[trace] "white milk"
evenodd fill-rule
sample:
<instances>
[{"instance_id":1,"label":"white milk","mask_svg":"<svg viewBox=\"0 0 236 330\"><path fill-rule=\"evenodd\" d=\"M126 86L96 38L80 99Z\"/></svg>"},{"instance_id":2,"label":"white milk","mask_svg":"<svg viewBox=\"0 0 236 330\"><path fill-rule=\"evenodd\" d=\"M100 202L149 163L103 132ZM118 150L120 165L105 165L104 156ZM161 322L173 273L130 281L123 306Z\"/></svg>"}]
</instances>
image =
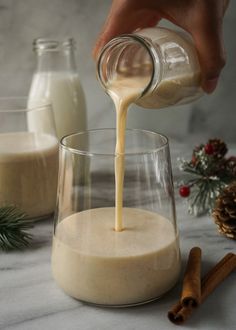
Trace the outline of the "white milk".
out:
<instances>
[{"instance_id":1,"label":"white milk","mask_svg":"<svg viewBox=\"0 0 236 330\"><path fill-rule=\"evenodd\" d=\"M114 227L115 208L98 208L74 214L66 218L57 225L53 241L52 266L54 278L58 284L65 292L74 297L81 300L98 304L117 305L141 303L159 297L176 284L180 269L180 259L178 241L174 228L170 221L160 215L140 209L123 208L123 215L125 223L123 232L115 232Z\"/></svg>"},{"instance_id":2,"label":"white milk","mask_svg":"<svg viewBox=\"0 0 236 330\"><path fill-rule=\"evenodd\" d=\"M6 205L13 204L17 206L31 218L35 218L51 214L55 209L58 168L58 143L56 138L50 135L44 134L39 134L28 132L19 132L15 133L4 133L0 134L0 205Z\"/></svg>"},{"instance_id":3,"label":"white milk","mask_svg":"<svg viewBox=\"0 0 236 330\"><path fill-rule=\"evenodd\" d=\"M50 71L52 72L42 72L34 74L29 95L29 107L34 106L41 105L42 100L49 99L52 103L58 139L60 139L64 136L76 132L86 130L86 107L84 94L77 74L74 74L67 71L57 72ZM28 124L30 129L37 127L37 123L31 116L28 120ZM47 118L45 113L45 125L47 125Z\"/></svg>"}]
</instances>

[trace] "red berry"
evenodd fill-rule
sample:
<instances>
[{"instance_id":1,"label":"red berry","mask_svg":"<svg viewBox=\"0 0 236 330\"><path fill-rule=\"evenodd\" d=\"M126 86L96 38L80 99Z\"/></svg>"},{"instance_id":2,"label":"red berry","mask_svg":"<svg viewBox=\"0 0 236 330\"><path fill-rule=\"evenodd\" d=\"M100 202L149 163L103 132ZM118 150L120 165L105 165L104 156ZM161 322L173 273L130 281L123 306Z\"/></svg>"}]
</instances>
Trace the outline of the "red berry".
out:
<instances>
[{"instance_id":1,"label":"red berry","mask_svg":"<svg viewBox=\"0 0 236 330\"><path fill-rule=\"evenodd\" d=\"M214 149L212 144L209 143L204 146L204 150L207 155L212 155L214 153Z\"/></svg>"},{"instance_id":2,"label":"red berry","mask_svg":"<svg viewBox=\"0 0 236 330\"><path fill-rule=\"evenodd\" d=\"M182 186L179 188L179 192L180 196L185 198L189 196L190 194L190 187L188 186Z\"/></svg>"}]
</instances>

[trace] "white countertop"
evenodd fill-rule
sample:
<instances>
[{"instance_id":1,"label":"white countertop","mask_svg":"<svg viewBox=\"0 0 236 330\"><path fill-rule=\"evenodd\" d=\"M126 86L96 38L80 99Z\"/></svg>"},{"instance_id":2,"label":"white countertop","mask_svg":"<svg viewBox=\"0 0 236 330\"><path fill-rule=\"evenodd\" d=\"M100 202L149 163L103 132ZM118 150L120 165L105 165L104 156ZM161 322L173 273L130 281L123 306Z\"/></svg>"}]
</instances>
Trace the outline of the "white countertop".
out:
<instances>
[{"instance_id":1,"label":"white countertop","mask_svg":"<svg viewBox=\"0 0 236 330\"><path fill-rule=\"evenodd\" d=\"M171 324L167 318L167 312L174 303L178 300L181 288L180 283L171 291L159 300L155 302L137 307L117 309L109 308L101 308L87 305L71 298L59 289L52 278L50 266L51 242L53 226L52 220L37 222L33 229L34 237L32 248L22 252L0 253L0 329L29 330L85 330L89 329L103 330L108 329L116 330L120 329L124 330L151 330L157 329L161 330L176 329L177 325ZM208 270L227 253L236 251L236 241L228 239L218 233L217 228L212 219L208 216L197 218L188 215L185 202L176 195L178 225L180 232L180 240L183 264L184 269L189 250L194 246L200 246L203 253L202 257L203 261L202 271L203 275ZM236 272L234 272L217 288L184 325L184 329L229 330L236 329L235 299L236 295ZM172 145L172 160L175 168L175 159L176 155L182 156L181 150L186 150L182 145Z\"/></svg>"}]
</instances>

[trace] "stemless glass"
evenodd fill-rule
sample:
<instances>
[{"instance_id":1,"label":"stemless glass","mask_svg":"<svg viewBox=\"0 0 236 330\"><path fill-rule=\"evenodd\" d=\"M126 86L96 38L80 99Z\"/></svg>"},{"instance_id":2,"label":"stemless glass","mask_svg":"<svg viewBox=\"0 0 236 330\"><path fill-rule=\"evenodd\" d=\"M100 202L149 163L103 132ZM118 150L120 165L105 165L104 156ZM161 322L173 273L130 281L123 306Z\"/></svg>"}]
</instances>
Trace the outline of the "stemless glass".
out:
<instances>
[{"instance_id":1,"label":"stemless glass","mask_svg":"<svg viewBox=\"0 0 236 330\"><path fill-rule=\"evenodd\" d=\"M45 101L41 101L40 105L36 107L28 106L27 98L0 98L0 205L13 205L20 209L29 219L40 219L51 215L54 211L56 203L56 196L58 169L58 142L55 133L55 128L51 105Z\"/></svg>"},{"instance_id":2,"label":"stemless glass","mask_svg":"<svg viewBox=\"0 0 236 330\"><path fill-rule=\"evenodd\" d=\"M116 139L115 129L102 129L83 132L67 136L61 140L57 210L55 214L55 223L52 254L52 269L54 277L59 286L68 294L80 300L90 303L106 306L127 306L145 303L158 298L174 286L178 278L180 270L180 258L178 232L176 225L176 220L171 168L168 141L163 135L143 130L126 130L126 151L124 156L125 168L123 199L123 231L115 231L115 162L117 155L114 154ZM81 173L85 174L84 180L79 180ZM83 140L87 141L86 147Z\"/></svg>"}]
</instances>

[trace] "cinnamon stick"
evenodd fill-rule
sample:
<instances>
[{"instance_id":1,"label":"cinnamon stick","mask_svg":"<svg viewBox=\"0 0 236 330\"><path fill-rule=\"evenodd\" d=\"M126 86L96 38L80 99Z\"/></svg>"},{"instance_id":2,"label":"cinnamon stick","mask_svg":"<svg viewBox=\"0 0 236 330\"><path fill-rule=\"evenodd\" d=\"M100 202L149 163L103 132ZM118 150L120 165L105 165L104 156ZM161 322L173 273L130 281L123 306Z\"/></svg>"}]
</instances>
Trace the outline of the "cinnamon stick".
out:
<instances>
[{"instance_id":1,"label":"cinnamon stick","mask_svg":"<svg viewBox=\"0 0 236 330\"><path fill-rule=\"evenodd\" d=\"M201 249L198 247L193 247L190 251L186 268L184 276L182 292L180 301L168 312L168 316L171 321L176 324L180 324L184 322L192 312L192 309L196 307L200 304L201 300Z\"/></svg>"},{"instance_id":2,"label":"cinnamon stick","mask_svg":"<svg viewBox=\"0 0 236 330\"><path fill-rule=\"evenodd\" d=\"M236 254L230 253L228 253L225 257L218 262L205 276L202 281L202 282L201 286L202 290L201 302L203 302L214 290L232 271L236 269Z\"/></svg>"},{"instance_id":3,"label":"cinnamon stick","mask_svg":"<svg viewBox=\"0 0 236 330\"><path fill-rule=\"evenodd\" d=\"M183 307L196 307L200 304L201 300L201 250L199 247L195 247L190 250L190 251L188 260L184 277L183 282L183 287L180 302Z\"/></svg>"},{"instance_id":4,"label":"cinnamon stick","mask_svg":"<svg viewBox=\"0 0 236 330\"><path fill-rule=\"evenodd\" d=\"M214 290L232 271L236 269L236 255L232 253L228 253L225 257L218 262L204 277L201 282L201 304ZM176 324L182 324L192 313L194 308L191 304L187 306L182 305L180 300L168 313L168 317L170 321Z\"/></svg>"},{"instance_id":5,"label":"cinnamon stick","mask_svg":"<svg viewBox=\"0 0 236 330\"><path fill-rule=\"evenodd\" d=\"M184 323L186 319L188 319L190 315L191 315L194 308L194 307L189 306L187 307L183 307L179 301L176 305L174 305L170 311L168 313L168 317L171 322L177 325L180 325Z\"/></svg>"}]
</instances>

